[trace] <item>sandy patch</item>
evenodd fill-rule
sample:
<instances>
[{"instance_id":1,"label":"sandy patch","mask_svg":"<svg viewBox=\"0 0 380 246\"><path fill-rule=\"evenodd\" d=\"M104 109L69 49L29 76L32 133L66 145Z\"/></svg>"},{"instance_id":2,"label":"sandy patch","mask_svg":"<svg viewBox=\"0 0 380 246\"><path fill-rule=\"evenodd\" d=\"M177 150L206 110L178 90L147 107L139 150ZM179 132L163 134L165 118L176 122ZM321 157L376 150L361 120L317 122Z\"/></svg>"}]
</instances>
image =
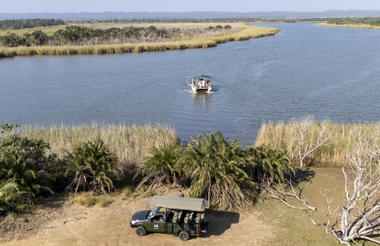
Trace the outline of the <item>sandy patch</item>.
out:
<instances>
[{"instance_id":1,"label":"sandy patch","mask_svg":"<svg viewBox=\"0 0 380 246\"><path fill-rule=\"evenodd\" d=\"M174 245L264 245L274 237L275 228L259 220L259 215L255 212L251 212L247 214L242 214L227 212L213 212L208 215L209 227L211 234L209 237L192 239L186 242L182 242L176 237L172 235L160 234L152 234L142 237L137 236L134 229L129 226L129 222L132 214L138 210L149 209L153 207L149 204L150 198L136 201L124 200L119 199L114 202L107 208L96 207L90 208L86 208L76 204L67 205L63 206L60 214L50 221L48 221L43 225L29 237L25 239L9 241L1 244L5 246L32 245L47 245L51 246L60 245L84 245L82 246L105 245Z\"/></svg>"}]
</instances>

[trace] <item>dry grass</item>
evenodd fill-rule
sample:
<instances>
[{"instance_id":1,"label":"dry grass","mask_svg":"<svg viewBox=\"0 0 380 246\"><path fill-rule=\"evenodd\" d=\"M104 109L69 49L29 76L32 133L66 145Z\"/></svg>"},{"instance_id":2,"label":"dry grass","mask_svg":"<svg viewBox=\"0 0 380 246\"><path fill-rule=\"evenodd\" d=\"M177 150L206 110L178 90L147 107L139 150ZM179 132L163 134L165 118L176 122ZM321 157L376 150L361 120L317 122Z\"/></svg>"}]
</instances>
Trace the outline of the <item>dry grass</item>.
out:
<instances>
[{"instance_id":1,"label":"dry grass","mask_svg":"<svg viewBox=\"0 0 380 246\"><path fill-rule=\"evenodd\" d=\"M174 130L168 127L154 126L134 126L128 127L124 125L117 125L99 126L95 124L90 126L52 126L48 128L30 126L20 129L22 135L37 139L42 139L50 144L50 152L57 153L59 157L62 157L66 151L72 151L73 147L79 143L100 138L105 142L112 152L116 154L121 163L126 164L140 162L144 156L148 155L150 151L153 147L164 147L178 142L178 138Z\"/></svg>"},{"instance_id":2,"label":"dry grass","mask_svg":"<svg viewBox=\"0 0 380 246\"><path fill-rule=\"evenodd\" d=\"M24 46L9 48L0 48L0 58L4 58L18 56L49 55L53 56L68 55L89 55L112 54L132 53L175 50L216 47L218 44L233 41L240 41L274 35L279 31L279 29L267 27L250 26L245 24L236 25L236 27L241 26L238 31L203 37L195 37L187 40L171 41L165 42L118 44L113 45L75 46L36 46L24 47Z\"/></svg>"},{"instance_id":3,"label":"dry grass","mask_svg":"<svg viewBox=\"0 0 380 246\"><path fill-rule=\"evenodd\" d=\"M71 200L72 201L86 207L91 207L97 205L98 205L102 207L106 207L110 205L114 200L115 198L109 195L96 195L91 192L84 192L72 197Z\"/></svg>"},{"instance_id":4,"label":"dry grass","mask_svg":"<svg viewBox=\"0 0 380 246\"><path fill-rule=\"evenodd\" d=\"M331 27L339 27L352 28L356 28L373 29L380 29L380 26L377 26L365 24L335 24L321 23L316 24L320 26Z\"/></svg>"},{"instance_id":5,"label":"dry grass","mask_svg":"<svg viewBox=\"0 0 380 246\"><path fill-rule=\"evenodd\" d=\"M380 136L380 123L352 124L338 124L331 122L326 122L326 132L330 137L329 141L325 145L318 149L310 155L312 162L317 166L322 166L337 167L346 166L347 161L347 152L352 151L358 142L358 133L361 133L362 138L369 138L375 136ZM276 122L278 123L271 122L263 124L260 129L256 141L255 145L269 145L273 147L285 149L290 155L294 150L297 139L294 133L297 126L297 121L291 122ZM313 122L310 131L312 132L306 141L309 142L314 141L318 136L320 132L320 124L317 122ZM378 143L380 148L380 139L378 138Z\"/></svg>"}]
</instances>

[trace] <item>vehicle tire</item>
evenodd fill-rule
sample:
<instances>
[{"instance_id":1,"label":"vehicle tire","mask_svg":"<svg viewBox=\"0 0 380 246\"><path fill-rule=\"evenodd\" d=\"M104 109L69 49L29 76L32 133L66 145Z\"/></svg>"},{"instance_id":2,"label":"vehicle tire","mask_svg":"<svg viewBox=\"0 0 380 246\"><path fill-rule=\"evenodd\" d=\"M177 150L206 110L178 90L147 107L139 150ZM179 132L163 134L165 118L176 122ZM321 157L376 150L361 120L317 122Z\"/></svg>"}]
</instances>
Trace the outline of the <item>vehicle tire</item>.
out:
<instances>
[{"instance_id":1,"label":"vehicle tire","mask_svg":"<svg viewBox=\"0 0 380 246\"><path fill-rule=\"evenodd\" d=\"M136 229L136 234L140 236L142 236L146 235L146 229L142 226L138 226Z\"/></svg>"},{"instance_id":2,"label":"vehicle tire","mask_svg":"<svg viewBox=\"0 0 380 246\"><path fill-rule=\"evenodd\" d=\"M188 232L186 231L182 231L179 233L179 237L182 241L186 241L189 240L190 237Z\"/></svg>"}]
</instances>

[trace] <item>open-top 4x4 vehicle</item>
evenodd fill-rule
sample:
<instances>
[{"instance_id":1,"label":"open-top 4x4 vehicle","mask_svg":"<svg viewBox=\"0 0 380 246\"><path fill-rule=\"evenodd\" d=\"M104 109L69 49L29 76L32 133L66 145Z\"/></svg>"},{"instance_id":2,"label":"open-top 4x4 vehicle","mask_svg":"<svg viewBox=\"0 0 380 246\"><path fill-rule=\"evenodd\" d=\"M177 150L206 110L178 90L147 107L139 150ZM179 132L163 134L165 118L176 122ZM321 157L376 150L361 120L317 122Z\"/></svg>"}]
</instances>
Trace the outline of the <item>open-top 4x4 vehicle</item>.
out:
<instances>
[{"instance_id":1,"label":"open-top 4x4 vehicle","mask_svg":"<svg viewBox=\"0 0 380 246\"><path fill-rule=\"evenodd\" d=\"M182 240L188 240L192 235L197 237L207 233L208 223L204 220L204 216L206 205L206 201L202 199L180 197L160 196L153 196L151 203L157 206L156 209L140 211L134 214L130 223L131 227L136 228L137 235L142 236L146 235L148 233L164 233L177 235Z\"/></svg>"}]
</instances>

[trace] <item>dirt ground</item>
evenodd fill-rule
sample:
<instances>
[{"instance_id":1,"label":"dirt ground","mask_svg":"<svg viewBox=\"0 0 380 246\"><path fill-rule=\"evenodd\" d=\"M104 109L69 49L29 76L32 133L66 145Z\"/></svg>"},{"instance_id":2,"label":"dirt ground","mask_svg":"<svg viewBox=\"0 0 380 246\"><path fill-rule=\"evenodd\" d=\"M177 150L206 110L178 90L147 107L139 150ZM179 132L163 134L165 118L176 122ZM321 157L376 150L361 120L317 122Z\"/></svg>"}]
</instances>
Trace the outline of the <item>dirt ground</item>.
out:
<instances>
[{"instance_id":1,"label":"dirt ground","mask_svg":"<svg viewBox=\"0 0 380 246\"><path fill-rule=\"evenodd\" d=\"M52 206L38 210L34 214L30 219L24 219L22 228L19 229L20 233L12 235L2 230L4 235L0 235L2 241L1 246L42 245L56 246L57 245L81 245L85 246L104 245L166 245L245 245L269 245L269 241L274 237L275 228L259 220L259 215L255 212L241 213L214 211L207 215L209 223L210 236L203 238L196 238L183 242L173 235L157 234L152 234L142 237L137 236L134 229L129 226L130 219L133 213L139 210L149 209L154 208L149 204L150 198L146 198L133 201L129 199L125 200L118 198L112 204L105 208L98 206L89 208L70 202L51 202ZM30 221L37 216L41 222L39 226L35 225ZM7 225L6 221L3 221L0 226ZM7 228L11 231L16 228ZM14 239L9 241L10 237ZM27 225L31 223L29 227Z\"/></svg>"}]
</instances>

